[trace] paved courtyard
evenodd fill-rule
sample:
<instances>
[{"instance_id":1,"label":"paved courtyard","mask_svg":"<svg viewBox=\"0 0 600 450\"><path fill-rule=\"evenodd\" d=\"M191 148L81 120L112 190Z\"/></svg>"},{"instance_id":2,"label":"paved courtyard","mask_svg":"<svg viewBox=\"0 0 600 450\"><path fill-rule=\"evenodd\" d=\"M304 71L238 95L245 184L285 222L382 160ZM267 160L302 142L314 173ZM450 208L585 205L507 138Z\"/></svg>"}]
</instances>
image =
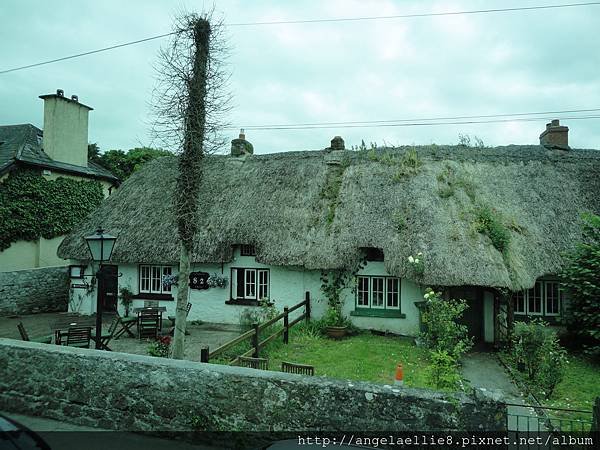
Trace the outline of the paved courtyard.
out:
<instances>
[{"instance_id":1,"label":"paved courtyard","mask_svg":"<svg viewBox=\"0 0 600 450\"><path fill-rule=\"evenodd\" d=\"M193 322L186 325L189 334L186 338L185 359L196 361L200 361L200 349L204 346L208 346L212 350L241 334L239 325L207 323L198 324ZM39 314L5 317L0 317L0 337L4 338L21 339L17 328L18 322L23 322L25 328L31 338L52 334L52 324L64 317L65 313L43 313ZM109 347L114 351L133 354L147 355L147 349L152 341L145 339L141 340L123 335L119 339L110 341ZM103 330L107 329L113 316L104 317ZM164 316L163 325L163 330L167 330L170 324L169 320ZM135 326L131 329L136 334Z\"/></svg>"}]
</instances>

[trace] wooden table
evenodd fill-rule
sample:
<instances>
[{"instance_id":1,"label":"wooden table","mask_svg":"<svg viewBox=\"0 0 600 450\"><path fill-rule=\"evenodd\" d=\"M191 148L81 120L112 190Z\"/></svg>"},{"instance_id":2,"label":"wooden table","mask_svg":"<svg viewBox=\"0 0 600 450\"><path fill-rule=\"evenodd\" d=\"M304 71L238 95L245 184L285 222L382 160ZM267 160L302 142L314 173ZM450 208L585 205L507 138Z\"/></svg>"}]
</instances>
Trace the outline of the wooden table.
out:
<instances>
[{"instance_id":1,"label":"wooden table","mask_svg":"<svg viewBox=\"0 0 600 450\"><path fill-rule=\"evenodd\" d=\"M93 335L96 327L96 316L72 315L68 314L58 319L50 325L54 335L54 343L59 342L58 337L59 333L63 330L68 330L69 328L80 327L91 327L92 329L91 338L92 342L96 342L97 337Z\"/></svg>"}]
</instances>

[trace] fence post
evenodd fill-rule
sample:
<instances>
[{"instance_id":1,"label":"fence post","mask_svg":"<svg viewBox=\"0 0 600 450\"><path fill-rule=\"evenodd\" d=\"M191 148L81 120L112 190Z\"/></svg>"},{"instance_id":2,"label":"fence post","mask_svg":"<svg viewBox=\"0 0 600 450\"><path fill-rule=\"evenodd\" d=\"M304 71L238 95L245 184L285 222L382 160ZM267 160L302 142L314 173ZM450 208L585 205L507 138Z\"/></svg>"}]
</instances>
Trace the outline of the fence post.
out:
<instances>
[{"instance_id":1,"label":"fence post","mask_svg":"<svg viewBox=\"0 0 600 450\"><path fill-rule=\"evenodd\" d=\"M594 406L593 407L593 419L592 424L591 431L598 432L600 432L600 396L596 397Z\"/></svg>"},{"instance_id":2,"label":"fence post","mask_svg":"<svg viewBox=\"0 0 600 450\"><path fill-rule=\"evenodd\" d=\"M305 296L305 302L306 300L305 309L306 321L309 322L310 320L311 313L310 296L310 292L308 291L306 291Z\"/></svg>"},{"instance_id":3,"label":"fence post","mask_svg":"<svg viewBox=\"0 0 600 450\"><path fill-rule=\"evenodd\" d=\"M289 323L288 310L288 306L284 307L284 318L283 316L284 321L284 325L283 340L284 344L288 344L289 336Z\"/></svg>"},{"instance_id":4,"label":"fence post","mask_svg":"<svg viewBox=\"0 0 600 450\"><path fill-rule=\"evenodd\" d=\"M206 363L210 362L209 361L209 347L207 346L201 348L200 361Z\"/></svg>"},{"instance_id":5,"label":"fence post","mask_svg":"<svg viewBox=\"0 0 600 450\"><path fill-rule=\"evenodd\" d=\"M258 359L259 355L259 341L260 343L259 336L259 323L255 323L252 325L254 329L254 333L252 337L252 345L254 349L253 357Z\"/></svg>"}]
</instances>

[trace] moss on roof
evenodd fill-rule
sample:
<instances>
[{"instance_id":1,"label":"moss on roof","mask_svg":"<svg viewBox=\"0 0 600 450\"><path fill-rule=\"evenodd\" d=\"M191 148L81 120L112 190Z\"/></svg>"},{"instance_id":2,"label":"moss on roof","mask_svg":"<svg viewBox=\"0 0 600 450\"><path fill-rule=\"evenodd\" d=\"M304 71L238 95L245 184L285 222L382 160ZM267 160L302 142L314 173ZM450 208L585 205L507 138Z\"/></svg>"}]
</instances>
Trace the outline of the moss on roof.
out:
<instances>
[{"instance_id":1,"label":"moss on roof","mask_svg":"<svg viewBox=\"0 0 600 450\"><path fill-rule=\"evenodd\" d=\"M193 258L196 262L230 262L234 244L255 244L258 261L270 264L320 269L351 267L362 257L361 247L374 247L384 250L386 269L392 274L433 285L477 285L518 289L532 286L536 278L560 270L563 260L561 254L580 237L580 213L588 211L600 214L600 151L590 150L559 151L537 146L513 146L479 149L459 147L427 146L363 151L305 151L240 157L214 156L206 158L199 205L201 221ZM61 258L89 259L83 238L101 224L119 238L112 257L115 263L177 263L179 255L176 226L172 203L177 169L176 157L166 157L151 162L125 182L84 224L65 239L58 251ZM506 247L499 250L481 223L482 207L508 237ZM424 272L420 275L414 272L407 258L419 252L424 254ZM336 185L327 190L332 180Z\"/></svg>"}]
</instances>

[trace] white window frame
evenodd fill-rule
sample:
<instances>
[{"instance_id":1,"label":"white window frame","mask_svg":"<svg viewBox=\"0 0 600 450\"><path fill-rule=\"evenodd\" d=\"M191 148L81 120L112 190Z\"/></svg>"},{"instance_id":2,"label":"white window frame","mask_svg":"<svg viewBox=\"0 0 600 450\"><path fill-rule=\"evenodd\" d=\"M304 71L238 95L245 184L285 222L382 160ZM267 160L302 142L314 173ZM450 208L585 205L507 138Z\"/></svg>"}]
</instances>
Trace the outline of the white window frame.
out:
<instances>
[{"instance_id":1,"label":"white window frame","mask_svg":"<svg viewBox=\"0 0 600 450\"><path fill-rule=\"evenodd\" d=\"M361 308L369 308L370 290L370 284L369 277L357 276L357 294L356 307ZM366 289L361 288L360 281L361 279L366 280ZM366 302L364 301L366 293Z\"/></svg>"},{"instance_id":2,"label":"white window frame","mask_svg":"<svg viewBox=\"0 0 600 450\"><path fill-rule=\"evenodd\" d=\"M385 304L386 308L395 309L400 307L400 288L401 286L399 278L389 277L385 279L386 285L386 293ZM395 306L389 304L390 294L396 294L396 301L397 305ZM395 289L390 289L390 283L394 285Z\"/></svg>"},{"instance_id":3,"label":"white window frame","mask_svg":"<svg viewBox=\"0 0 600 450\"><path fill-rule=\"evenodd\" d=\"M244 299L256 299L257 291L257 273L256 269L244 269Z\"/></svg>"},{"instance_id":4,"label":"white window frame","mask_svg":"<svg viewBox=\"0 0 600 450\"><path fill-rule=\"evenodd\" d=\"M544 290L545 294L544 299L544 310L546 316L560 316L562 309L561 310L562 304L562 292L560 288L560 285L558 281L544 281ZM552 312L548 312L548 302L550 298L548 294L551 290L548 285L556 285L557 289L557 298L556 296L557 304L557 313Z\"/></svg>"},{"instance_id":5,"label":"white window frame","mask_svg":"<svg viewBox=\"0 0 600 450\"><path fill-rule=\"evenodd\" d=\"M544 284L537 280L533 287L528 290L527 293L528 302L527 303L527 309L528 315L533 316L542 316L544 313L544 298L545 300ZM539 286L539 311L530 311L530 304L532 299L531 295Z\"/></svg>"},{"instance_id":6,"label":"white window frame","mask_svg":"<svg viewBox=\"0 0 600 450\"><path fill-rule=\"evenodd\" d=\"M270 269L235 267L231 269L231 287L230 296L231 300L260 300L263 298L269 298L270 294ZM244 275L243 296L239 297L237 293L238 287L237 279L238 271L242 271ZM249 286L253 286L253 292L248 290Z\"/></svg>"},{"instance_id":7,"label":"white window frame","mask_svg":"<svg viewBox=\"0 0 600 450\"><path fill-rule=\"evenodd\" d=\"M401 311L401 279L396 277L392 277L380 275L356 275L356 288L355 309L391 310L396 311ZM373 305L373 279L381 279L383 283L383 301L381 305ZM388 306L388 288L390 280L396 280L397 291L393 292L397 295L397 306ZM367 290L361 289L360 287L361 279L367 279ZM367 294L367 304L361 303L358 300L362 300L365 293Z\"/></svg>"},{"instance_id":8,"label":"white window frame","mask_svg":"<svg viewBox=\"0 0 600 450\"><path fill-rule=\"evenodd\" d=\"M376 309L385 309L386 305L387 290L386 281L385 277L374 276L370 278L370 294L371 308ZM374 304L375 297L375 292L380 293L381 297L381 304ZM375 284L377 284L381 282L381 290L375 290Z\"/></svg>"},{"instance_id":9,"label":"white window frame","mask_svg":"<svg viewBox=\"0 0 600 450\"><path fill-rule=\"evenodd\" d=\"M527 314L527 291L522 290L514 293L512 298L514 311L515 314L523 315ZM517 309L518 301L517 302L518 299L522 300L522 309Z\"/></svg>"},{"instance_id":10,"label":"white window frame","mask_svg":"<svg viewBox=\"0 0 600 450\"><path fill-rule=\"evenodd\" d=\"M138 288L140 294L171 294L171 286L163 287L163 275L172 274L173 270L172 266L165 265L143 264L139 266L138 277ZM159 273L158 284L158 290L154 287L153 283L157 280L156 273Z\"/></svg>"},{"instance_id":11,"label":"white window frame","mask_svg":"<svg viewBox=\"0 0 600 450\"><path fill-rule=\"evenodd\" d=\"M535 316L541 316L558 317L562 315L562 308L564 297L558 281L554 280L545 280L541 281L537 281L533 288L513 293L511 301L513 301L514 312L516 315ZM549 312L548 307L549 298L548 293L551 289L548 285L558 285L558 312ZM540 290L540 296L541 300L540 311L531 312L529 307L530 305L530 295L537 285ZM524 304L524 310L517 310L517 299L520 295Z\"/></svg>"},{"instance_id":12,"label":"white window frame","mask_svg":"<svg viewBox=\"0 0 600 450\"><path fill-rule=\"evenodd\" d=\"M262 300L264 298L269 298L269 270L261 269L257 269L257 295L258 300Z\"/></svg>"}]
</instances>

